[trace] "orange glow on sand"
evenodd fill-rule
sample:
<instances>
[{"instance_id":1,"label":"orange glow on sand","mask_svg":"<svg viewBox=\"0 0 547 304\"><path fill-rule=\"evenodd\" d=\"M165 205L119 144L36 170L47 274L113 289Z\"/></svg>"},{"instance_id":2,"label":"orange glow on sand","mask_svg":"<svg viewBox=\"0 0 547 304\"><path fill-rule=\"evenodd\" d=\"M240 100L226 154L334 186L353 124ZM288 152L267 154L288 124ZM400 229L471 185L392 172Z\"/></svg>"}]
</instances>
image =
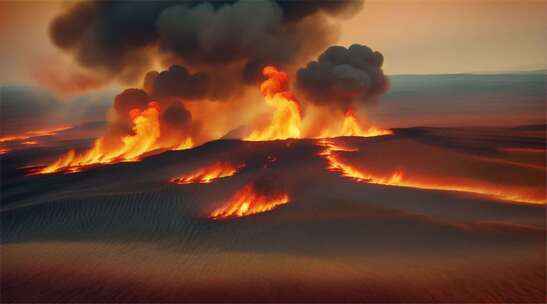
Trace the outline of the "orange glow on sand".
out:
<instances>
[{"instance_id":1,"label":"orange glow on sand","mask_svg":"<svg viewBox=\"0 0 547 304\"><path fill-rule=\"evenodd\" d=\"M54 135L62 131L64 131L73 128L72 126L60 126L62 127L58 127L50 129L34 130L36 131L29 131L19 135L13 135L2 137L0 137L0 143L8 142L13 141L19 141L28 140L35 137L48 136Z\"/></svg>"},{"instance_id":2,"label":"orange glow on sand","mask_svg":"<svg viewBox=\"0 0 547 304\"><path fill-rule=\"evenodd\" d=\"M0 137L0 144L4 144L14 142L25 145L38 145L40 142L36 139L39 137L56 135L60 132L74 128L71 126L63 126L61 127L57 127L55 128L38 130L28 131L22 134L16 135L11 135ZM8 153L10 149L0 146L0 155Z\"/></svg>"},{"instance_id":3,"label":"orange glow on sand","mask_svg":"<svg viewBox=\"0 0 547 304\"><path fill-rule=\"evenodd\" d=\"M270 123L266 128L259 130L253 130L251 134L244 138L245 140L254 141L274 140L292 138L301 138L301 113L299 104L292 92L288 90L288 77L286 73L278 70L272 66L268 66L263 69L263 75L269 78L260 85L260 90L268 105L274 109L274 112Z\"/></svg>"},{"instance_id":4,"label":"orange glow on sand","mask_svg":"<svg viewBox=\"0 0 547 304\"><path fill-rule=\"evenodd\" d=\"M133 135L128 135L121 138L122 145L116 149L107 149L104 145L104 137L97 138L92 148L79 154L73 149L63 155L53 163L33 173L44 174L62 171L69 172L79 172L83 167L98 164L108 164L139 160L142 155L155 150L166 148L158 143L160 135L160 125L159 121L160 109L159 104L155 102L150 102L145 110L141 111L137 109L133 109L129 113L133 123ZM192 140L188 138L176 146L166 147L172 149L191 148L193 144Z\"/></svg>"},{"instance_id":5,"label":"orange glow on sand","mask_svg":"<svg viewBox=\"0 0 547 304\"><path fill-rule=\"evenodd\" d=\"M218 179L235 175L239 170L246 165L235 165L229 162L216 162L206 167L198 169L189 173L185 175L174 178L171 181L174 183L181 184L204 183L210 183Z\"/></svg>"},{"instance_id":6,"label":"orange glow on sand","mask_svg":"<svg viewBox=\"0 0 547 304\"><path fill-rule=\"evenodd\" d=\"M445 183L441 183L434 179L428 180L424 178L414 177L407 177L402 170L397 170L391 174L384 176L376 175L361 169L356 168L341 159L336 153L338 151L356 151L356 150L338 146L331 141L323 140L318 144L325 149L319 155L325 158L328 162L327 170L355 180L361 182L375 184L432 190L465 192L483 195L505 201L538 204L545 204L545 198L539 198L506 188L496 188L492 186L480 185L463 182L458 185Z\"/></svg>"},{"instance_id":7,"label":"orange glow on sand","mask_svg":"<svg viewBox=\"0 0 547 304\"><path fill-rule=\"evenodd\" d=\"M321 132L320 138L329 138L343 136L355 136L368 137L386 135L392 134L392 131L378 128L374 127L370 127L367 129L362 128L359 123L357 119L352 111L348 110L345 114L343 119L342 124L338 129L332 127L325 129Z\"/></svg>"},{"instance_id":8,"label":"orange glow on sand","mask_svg":"<svg viewBox=\"0 0 547 304\"><path fill-rule=\"evenodd\" d=\"M281 205L287 204L289 201L289 195L285 192L280 192L264 194L258 193L253 185L254 184L247 184L244 188L234 194L232 198L222 207L213 211L209 216L211 219L223 219L247 216L255 214L269 211Z\"/></svg>"}]
</instances>

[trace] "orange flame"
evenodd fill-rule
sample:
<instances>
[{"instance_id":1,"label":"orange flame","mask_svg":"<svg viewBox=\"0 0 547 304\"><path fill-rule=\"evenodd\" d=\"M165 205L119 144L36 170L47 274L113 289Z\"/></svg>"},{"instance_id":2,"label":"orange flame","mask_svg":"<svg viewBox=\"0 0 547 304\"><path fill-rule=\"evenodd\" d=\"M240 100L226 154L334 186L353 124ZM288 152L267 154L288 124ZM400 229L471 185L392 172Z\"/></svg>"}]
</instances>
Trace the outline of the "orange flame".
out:
<instances>
[{"instance_id":1,"label":"orange flame","mask_svg":"<svg viewBox=\"0 0 547 304\"><path fill-rule=\"evenodd\" d=\"M371 137L376 136L387 135L392 134L392 131L378 128L374 127L370 127L367 129L362 129L359 124L353 112L348 110L344 116L341 128L337 130L336 129L328 128L321 132L320 138L329 138L343 136L350 136Z\"/></svg>"},{"instance_id":2,"label":"orange flame","mask_svg":"<svg viewBox=\"0 0 547 304\"><path fill-rule=\"evenodd\" d=\"M481 185L473 185L469 183L463 183L458 185L450 184L445 184L434 181L419 180L416 178L405 177L403 171L399 170L387 176L378 176L357 168L343 161L336 155L336 151L357 151L338 146L332 142L324 140L318 143L325 149L319 155L325 158L328 162L328 170L360 182L375 184L404 187L432 190L450 191L465 192L489 196L501 200L515 202L539 204L545 204L545 198L539 198L509 189L496 188L491 186Z\"/></svg>"},{"instance_id":3,"label":"orange flame","mask_svg":"<svg viewBox=\"0 0 547 304\"><path fill-rule=\"evenodd\" d=\"M96 164L109 164L126 161L136 161L144 154L164 147L156 143L160 136L160 128L159 117L160 111L159 104L155 102L150 102L145 110L141 111L137 109L131 110L129 114L132 119L134 135L128 135L121 138L122 144L118 149L109 149L105 148L104 143L105 138L101 137L96 140L92 148L80 154L76 154L75 150L71 150L62 156L55 162L47 166L36 171L35 174L44 174L62 171L73 172L78 172L83 167ZM178 146L169 148L191 147L193 142L188 139Z\"/></svg>"},{"instance_id":4,"label":"orange flame","mask_svg":"<svg viewBox=\"0 0 547 304\"><path fill-rule=\"evenodd\" d=\"M302 119L301 117L300 106L293 93L288 90L288 78L287 74L278 70L272 66L268 66L263 69L263 75L269 77L260 86L260 90L263 95L268 105L275 109L274 111L270 125L261 130L255 130L248 136L243 139L251 141L274 140L292 138L301 138L301 132L300 128Z\"/></svg>"},{"instance_id":5,"label":"orange flame","mask_svg":"<svg viewBox=\"0 0 547 304\"><path fill-rule=\"evenodd\" d=\"M210 183L218 179L235 175L239 170L245 166L244 164L240 165L234 165L228 162L216 162L204 168L199 169L182 176L174 178L171 181L178 184L205 183Z\"/></svg>"},{"instance_id":6,"label":"orange flame","mask_svg":"<svg viewBox=\"0 0 547 304\"><path fill-rule=\"evenodd\" d=\"M211 219L221 219L247 216L255 214L269 211L281 205L287 204L289 201L289 195L285 192L280 192L273 194L260 194L256 192L252 184L247 184L243 189L239 191L222 207L213 211L209 216Z\"/></svg>"}]
</instances>

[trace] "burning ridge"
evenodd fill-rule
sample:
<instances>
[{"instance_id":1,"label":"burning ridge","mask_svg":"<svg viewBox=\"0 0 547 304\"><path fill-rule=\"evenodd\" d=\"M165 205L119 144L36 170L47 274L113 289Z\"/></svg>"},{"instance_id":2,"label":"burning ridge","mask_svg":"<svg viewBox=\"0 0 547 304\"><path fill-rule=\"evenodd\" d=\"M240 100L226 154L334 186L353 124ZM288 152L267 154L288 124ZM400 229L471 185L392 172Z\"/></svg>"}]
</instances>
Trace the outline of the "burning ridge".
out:
<instances>
[{"instance_id":1,"label":"burning ridge","mask_svg":"<svg viewBox=\"0 0 547 304\"><path fill-rule=\"evenodd\" d=\"M324 139L318 142L318 145L324 149L318 155L328 161L327 170L352 179L359 182L374 184L432 190L465 192L488 196L498 200L521 203L541 204L545 204L545 200L534 197L518 191L512 191L511 189L497 188L476 183L463 182L460 184L453 184L438 182L434 179L428 180L416 177L406 177L402 170L397 170L391 174L384 176L373 174L362 169L357 168L342 159L336 152L354 152L358 150L337 145L334 141Z\"/></svg>"},{"instance_id":2,"label":"burning ridge","mask_svg":"<svg viewBox=\"0 0 547 304\"><path fill-rule=\"evenodd\" d=\"M237 218L270 211L282 205L290 203L289 194L276 183L263 177L253 182L247 183L242 189L238 191L227 201L220 207L214 210L209 214L209 218L217 220L222 219Z\"/></svg>"},{"instance_id":3,"label":"burning ridge","mask_svg":"<svg viewBox=\"0 0 547 304\"><path fill-rule=\"evenodd\" d=\"M78 172L84 167L96 164L108 164L131 161L138 161L143 154L167 147L160 142L161 133L159 120L160 108L158 103L153 101L148 103L147 108L143 110L136 108L130 110L128 114L132 121L133 125L132 129L133 135L127 135L121 138L121 145L113 147L106 144L107 138L104 136L95 140L93 147L83 152L78 153L73 149L68 152L49 165L38 169L33 172L35 174L44 174L62 171L67 172ZM193 144L192 139L188 137L184 140L180 142L174 142L168 147L175 150L192 148Z\"/></svg>"},{"instance_id":4,"label":"burning ridge","mask_svg":"<svg viewBox=\"0 0 547 304\"><path fill-rule=\"evenodd\" d=\"M156 153L167 150L178 150L192 148L195 142L192 130L196 128L191 119L191 113L184 108L183 104L175 100L170 102L150 100L150 96L144 91L136 89L129 89L116 97L114 107L118 115L118 120L108 129L103 136L95 140L93 147L80 153L71 150L60 157L53 163L33 171L32 174L43 174L59 172L80 172L84 167L100 164L112 164L120 162L137 161L145 155ZM288 75L272 66L267 66L263 69L263 73L266 78L260 85L260 91L264 97L266 102L273 110L270 122L265 128L257 128L243 139L251 141L261 141L294 138L303 138L301 105L288 87ZM365 129L360 126L354 113L348 110L342 121L340 128L326 128L322 133L322 137L351 136L375 136L391 134L391 131L372 127ZM160 86L165 86L164 82L172 83L178 77L200 77L188 74L186 70L172 67L169 71L151 76L153 84ZM128 135L123 134L127 128L132 129ZM176 77L168 81L169 77ZM163 91L170 91L164 88Z\"/></svg>"},{"instance_id":5,"label":"burning ridge","mask_svg":"<svg viewBox=\"0 0 547 304\"><path fill-rule=\"evenodd\" d=\"M341 125L339 129L327 128L322 131L319 138L328 138L344 136L348 136L371 137L376 136L389 135L393 133L392 131L371 126L367 129L363 129L360 125L354 113L350 110L348 110L345 115Z\"/></svg>"},{"instance_id":6,"label":"burning ridge","mask_svg":"<svg viewBox=\"0 0 547 304\"><path fill-rule=\"evenodd\" d=\"M214 182L219 179L235 175L246 165L244 164L235 165L229 162L218 161L206 167L198 169L184 175L173 178L171 182L178 184L208 183Z\"/></svg>"}]
</instances>

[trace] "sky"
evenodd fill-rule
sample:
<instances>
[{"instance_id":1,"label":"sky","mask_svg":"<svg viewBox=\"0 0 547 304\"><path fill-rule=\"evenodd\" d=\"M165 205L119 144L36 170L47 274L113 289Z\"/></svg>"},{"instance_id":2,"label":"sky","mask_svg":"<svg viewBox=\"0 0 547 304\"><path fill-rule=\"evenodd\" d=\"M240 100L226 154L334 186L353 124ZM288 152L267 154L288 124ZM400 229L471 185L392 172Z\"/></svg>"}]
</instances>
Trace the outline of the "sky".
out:
<instances>
[{"instance_id":1,"label":"sky","mask_svg":"<svg viewBox=\"0 0 547 304\"><path fill-rule=\"evenodd\" d=\"M339 44L346 46L356 43L365 44L384 54L385 59L384 70L388 74L486 73L505 71L546 69L547 65L547 1L508 0L504 1L470 0L367 0L361 12L341 25ZM61 58L68 63L70 59L54 47L48 39L48 23L67 3L55 1L1 1L0 6L0 84L31 83L38 67L53 62L52 58Z\"/></svg>"},{"instance_id":2,"label":"sky","mask_svg":"<svg viewBox=\"0 0 547 304\"><path fill-rule=\"evenodd\" d=\"M365 2L364 8L357 16L343 24L340 40L341 45L350 45L356 42L364 43L384 54L385 62L384 70L389 74L473 73L524 70L545 69L547 65L547 1L508 0L370 0Z\"/></svg>"}]
</instances>

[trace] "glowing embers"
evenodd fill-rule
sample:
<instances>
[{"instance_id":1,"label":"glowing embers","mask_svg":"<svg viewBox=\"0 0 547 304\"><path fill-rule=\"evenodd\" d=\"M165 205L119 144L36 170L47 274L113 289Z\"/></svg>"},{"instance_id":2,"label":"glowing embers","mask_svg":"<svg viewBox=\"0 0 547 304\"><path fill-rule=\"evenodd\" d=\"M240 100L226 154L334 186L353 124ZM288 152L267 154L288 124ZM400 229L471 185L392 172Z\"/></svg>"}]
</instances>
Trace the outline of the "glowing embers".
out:
<instances>
[{"instance_id":1,"label":"glowing embers","mask_svg":"<svg viewBox=\"0 0 547 304\"><path fill-rule=\"evenodd\" d=\"M374 127L370 127L367 129L363 129L360 125L357 119L352 111L347 111L342 122L342 124L339 129L335 129L331 128L326 129L321 132L320 138L329 138L343 136L350 136L371 137L376 136L387 135L392 134L392 131L378 128Z\"/></svg>"},{"instance_id":2,"label":"glowing embers","mask_svg":"<svg viewBox=\"0 0 547 304\"><path fill-rule=\"evenodd\" d=\"M292 138L301 138L301 115L300 106L293 93L288 90L288 78L286 73L279 71L274 66L268 66L263 69L263 75L269 77L260 85L260 90L269 106L275 109L270 123L265 129L255 130L244 140L255 141L272 140Z\"/></svg>"},{"instance_id":3,"label":"glowing embers","mask_svg":"<svg viewBox=\"0 0 547 304\"><path fill-rule=\"evenodd\" d=\"M204 183L210 183L218 179L235 175L237 173L246 165L243 164L235 165L229 162L216 162L206 167L196 170L185 175L174 178L171 181L174 183L181 184Z\"/></svg>"},{"instance_id":4,"label":"glowing embers","mask_svg":"<svg viewBox=\"0 0 547 304\"><path fill-rule=\"evenodd\" d=\"M375 184L432 190L465 192L483 195L501 200L515 202L539 204L545 204L545 199L531 195L517 189L504 188L478 181L466 179L459 182L451 181L440 182L442 178L430 178L414 176L406 176L402 170L396 170L392 173L383 175L378 174L374 174L365 170L355 167L343 160L337 152L343 151L350 152L358 150L343 147L329 140L322 140L317 144L323 148L319 155L328 161L328 171L333 172L360 182Z\"/></svg>"},{"instance_id":5,"label":"glowing embers","mask_svg":"<svg viewBox=\"0 0 547 304\"><path fill-rule=\"evenodd\" d=\"M173 149L188 148L192 147L193 142L188 138L175 146L166 146L158 142L160 135L160 123L159 121L160 109L158 102L149 102L147 108L143 110L133 109L128 113L133 125L132 130L134 134L125 136L121 138L121 145L114 147L108 147L105 143L106 139L104 136L95 140L93 147L88 150L78 154L73 149L63 155L53 163L35 171L34 174L44 174L58 172L77 172L87 166L99 164L109 164L121 162L135 161L139 160L141 156L155 150L168 148Z\"/></svg>"},{"instance_id":6,"label":"glowing embers","mask_svg":"<svg viewBox=\"0 0 547 304\"><path fill-rule=\"evenodd\" d=\"M269 211L282 205L289 203L289 197L288 193L284 191L271 189L270 187L265 187L259 182L255 182L244 185L244 188L234 194L231 199L226 202L223 207L217 209L210 213L209 217L213 219L221 219L241 217Z\"/></svg>"}]
</instances>

